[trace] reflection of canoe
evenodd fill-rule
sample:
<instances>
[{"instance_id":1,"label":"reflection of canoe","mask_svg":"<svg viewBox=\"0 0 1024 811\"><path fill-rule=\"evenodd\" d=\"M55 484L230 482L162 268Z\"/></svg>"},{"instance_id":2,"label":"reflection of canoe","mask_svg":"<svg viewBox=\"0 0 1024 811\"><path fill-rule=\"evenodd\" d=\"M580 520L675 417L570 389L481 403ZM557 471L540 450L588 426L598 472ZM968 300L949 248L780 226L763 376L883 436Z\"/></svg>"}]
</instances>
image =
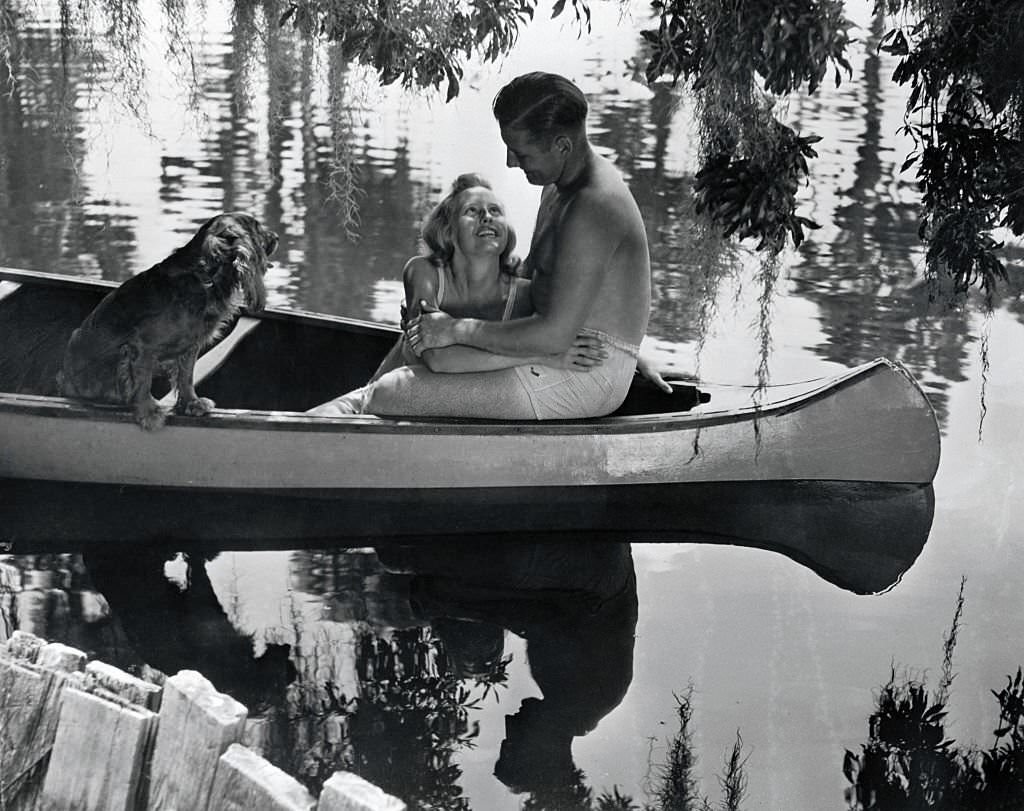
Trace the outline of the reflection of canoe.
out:
<instances>
[{"instance_id":1,"label":"reflection of canoe","mask_svg":"<svg viewBox=\"0 0 1024 811\"><path fill-rule=\"evenodd\" d=\"M754 406L748 398L730 409L727 397L713 393L711 402L694 407L694 387L679 386L674 396L659 395L638 384L620 413L604 419L537 423L446 420L311 417L297 412L364 381L397 335L393 329L344 319L281 311L245 319L200 362L198 390L223 407L205 418L173 417L160 432L143 432L124 410L94 407L52 396L61 352L70 332L109 289L101 283L15 271L0 273L0 477L200 489L288 492L435 488L576 487L712 481L829 480L927 483L934 477L939 457L939 434L932 407L904 367L881 359L829 379L780 388L782 398Z\"/></svg>"},{"instance_id":2,"label":"reflection of canoe","mask_svg":"<svg viewBox=\"0 0 1024 811\"><path fill-rule=\"evenodd\" d=\"M262 494L218 493L11 480L0 480L0 540L13 542L13 551L22 553L120 541L181 546L199 543L214 549L282 548L450 540L490 547L510 539L536 541L671 541L728 544L776 551L812 569L824 579L855 592L877 592L893 584L917 557L929 536L935 499L931 485L799 481L565 488L502 488L467 490L373 490L325 499L298 497L275 499Z\"/></svg>"}]
</instances>

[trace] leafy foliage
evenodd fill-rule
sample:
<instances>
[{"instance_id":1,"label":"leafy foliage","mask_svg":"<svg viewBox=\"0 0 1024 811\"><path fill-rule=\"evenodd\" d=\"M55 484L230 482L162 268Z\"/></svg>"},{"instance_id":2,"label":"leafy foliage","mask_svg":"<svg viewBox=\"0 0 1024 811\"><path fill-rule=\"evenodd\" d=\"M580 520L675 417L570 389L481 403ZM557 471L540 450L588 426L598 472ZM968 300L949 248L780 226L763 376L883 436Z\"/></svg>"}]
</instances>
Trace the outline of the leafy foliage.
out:
<instances>
[{"instance_id":1,"label":"leafy foliage","mask_svg":"<svg viewBox=\"0 0 1024 811\"><path fill-rule=\"evenodd\" d=\"M1024 678L1020 667L1001 692L992 691L1001 709L993 746L980 752L974 747L957 748L955 741L946 736L944 726L949 688L952 681L951 656L963 610L963 583L950 633L944 639L943 676L935 696L929 696L922 681L908 680L897 684L894 669L879 695L876 708L869 719L869 736L859 755L847 750L842 768L851 787L847 792L848 807L853 811L1008 811L1019 808L1024 792Z\"/></svg>"},{"instance_id":2,"label":"leafy foliage","mask_svg":"<svg viewBox=\"0 0 1024 811\"><path fill-rule=\"evenodd\" d=\"M318 792L324 779L341 767L352 770L425 811L470 809L459 785L462 769L453 761L457 752L474 746L479 726L469 720L469 711L478 710L489 691L505 683L510 656L493 662L490 671L475 678L471 685L457 675L440 639L428 628L395 629L387 638L370 633L361 636L356 659L360 688L359 697L344 696L334 684L326 684L322 713L324 726L339 725L343 732L333 737L342 739L343 745L306 753L301 774L311 789ZM482 696L476 693L479 687L485 688Z\"/></svg>"},{"instance_id":3,"label":"leafy foliage","mask_svg":"<svg viewBox=\"0 0 1024 811\"><path fill-rule=\"evenodd\" d=\"M477 55L486 61L494 61L511 50L517 41L520 28L533 18L537 0L472 0L465 5L444 0L290 0L281 16L280 25L290 24L303 33L323 38L339 46L344 59L373 67L384 85L400 82L404 87L437 88L447 82L447 101L458 95L463 74L462 60ZM578 24L589 29L590 12L583 0L571 0ZM567 0L560 0L553 9L555 17L563 12Z\"/></svg>"},{"instance_id":4,"label":"leafy foliage","mask_svg":"<svg viewBox=\"0 0 1024 811\"><path fill-rule=\"evenodd\" d=\"M807 158L817 157L812 145L820 140L819 136L800 137L791 129L775 122L780 135L778 147L763 164L747 158L734 159L725 152L712 156L697 173L694 187L696 213L706 212L722 230L725 238L736 232L739 239L760 236L759 250L783 242L788 232L797 247L804 240L804 228L819 228L816 223L795 213L798 178L808 174Z\"/></svg>"},{"instance_id":5,"label":"leafy foliage","mask_svg":"<svg viewBox=\"0 0 1024 811\"><path fill-rule=\"evenodd\" d=\"M815 136L801 137L774 116L768 94L784 95L805 87L809 93L817 90L830 67L834 68L836 81L840 82L840 68L851 70L845 57L850 27L839 0L654 0L652 5L659 18L658 29L642 32L652 51L645 78L651 83L666 75L676 84L681 78L691 83L701 115L703 164L697 175L696 207L722 229L723 235L758 239L757 249L778 252L789 237L797 247L804 238L804 229L817 225L796 213L796 191L808 174L807 159L817 156L811 145L819 139Z\"/></svg>"},{"instance_id":6,"label":"leafy foliage","mask_svg":"<svg viewBox=\"0 0 1024 811\"><path fill-rule=\"evenodd\" d=\"M1024 7L1016 0L891 0L880 5L891 13L902 12L908 21L886 33L880 49L901 59L892 79L909 87L904 130L913 138L916 147L904 165L904 171L914 165L922 197L921 237L928 245L926 264L933 279L943 270L953 279L956 292L963 293L977 283L989 294L1007 274L998 254L1002 244L990 234L997 227L1007 227L1016 235L1024 234L1024 63L1019 57L1024 41Z\"/></svg>"},{"instance_id":7,"label":"leafy foliage","mask_svg":"<svg viewBox=\"0 0 1024 811\"><path fill-rule=\"evenodd\" d=\"M1024 793L1024 686L1020 668L1015 677L1008 677L1006 689L994 693L1000 706L999 726L994 732L996 740L991 748L979 753L970 748L960 750L944 733L945 703L937 699L929 699L922 683L910 682L898 686L892 679L881 691L876 712L870 717L869 740L859 756L847 750L843 770L852 787L848 793L849 807L857 811L914 811L928 809L939 811L994 811L1017 808Z\"/></svg>"},{"instance_id":8,"label":"leafy foliage","mask_svg":"<svg viewBox=\"0 0 1024 811\"><path fill-rule=\"evenodd\" d=\"M812 94L818 87L832 62L836 67L836 82L840 79L838 65L850 70L844 54L849 41L849 24L843 15L843 4L834 0L728 0L724 2L697 0L656 0L651 4L660 17L658 30L645 32L643 37L654 46L646 77L650 83L666 73L676 82L680 77L693 80L695 91L723 78L740 77L755 73L763 79L765 90L775 94L790 94L805 83Z\"/></svg>"}]
</instances>

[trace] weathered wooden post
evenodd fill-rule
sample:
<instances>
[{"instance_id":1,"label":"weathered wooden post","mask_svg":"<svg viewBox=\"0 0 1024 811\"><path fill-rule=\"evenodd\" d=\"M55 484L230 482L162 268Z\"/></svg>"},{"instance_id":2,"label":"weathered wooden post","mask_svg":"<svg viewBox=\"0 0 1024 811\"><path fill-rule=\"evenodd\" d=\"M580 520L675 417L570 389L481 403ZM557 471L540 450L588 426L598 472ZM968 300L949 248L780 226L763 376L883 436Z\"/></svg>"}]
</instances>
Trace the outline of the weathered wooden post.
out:
<instances>
[{"instance_id":1,"label":"weathered wooden post","mask_svg":"<svg viewBox=\"0 0 1024 811\"><path fill-rule=\"evenodd\" d=\"M316 801L306 788L294 778L242 745L232 743L221 757L207 807L219 811L251 811L256 808L262 811L315 811Z\"/></svg>"},{"instance_id":2,"label":"weathered wooden post","mask_svg":"<svg viewBox=\"0 0 1024 811\"><path fill-rule=\"evenodd\" d=\"M16 630L9 641L0 647L0 779L0 808L17 807L33 807L42 783L40 778L48 763L57 729L62 690L67 676L80 670L85 662L85 653L59 644L46 645L41 638Z\"/></svg>"},{"instance_id":3,"label":"weathered wooden post","mask_svg":"<svg viewBox=\"0 0 1024 811\"><path fill-rule=\"evenodd\" d=\"M326 782L318 802L300 782L240 743L248 717L245 706L220 692L200 673L186 670L166 679L162 687L101 662L87 663L84 652L59 643L48 643L19 629L0 648L0 807L52 811L247 811L405 811L405 804L354 774L338 771ZM336 743L343 732L337 721L327 735Z\"/></svg>"},{"instance_id":4,"label":"weathered wooden post","mask_svg":"<svg viewBox=\"0 0 1024 811\"><path fill-rule=\"evenodd\" d=\"M247 715L247 708L230 697L217 691L207 679L196 671L182 671L166 680L150 774L149 809L165 811L202 811L208 807L212 810L221 807L207 804L218 768L219 758L229 746L241 738Z\"/></svg>"},{"instance_id":5,"label":"weathered wooden post","mask_svg":"<svg viewBox=\"0 0 1024 811\"><path fill-rule=\"evenodd\" d=\"M338 770L324 784L317 807L317 811L405 811L406 805L398 799L385 793L382 789L353 773Z\"/></svg>"},{"instance_id":6,"label":"weathered wooden post","mask_svg":"<svg viewBox=\"0 0 1024 811\"><path fill-rule=\"evenodd\" d=\"M144 771L148 758L157 715L149 707L158 706L160 689L114 667L93 661L80 673L73 673L66 681L61 697L59 719L48 769L43 783L40 807L46 811L134 811L142 793ZM50 644L39 655L39 665L46 666L62 652Z\"/></svg>"}]
</instances>

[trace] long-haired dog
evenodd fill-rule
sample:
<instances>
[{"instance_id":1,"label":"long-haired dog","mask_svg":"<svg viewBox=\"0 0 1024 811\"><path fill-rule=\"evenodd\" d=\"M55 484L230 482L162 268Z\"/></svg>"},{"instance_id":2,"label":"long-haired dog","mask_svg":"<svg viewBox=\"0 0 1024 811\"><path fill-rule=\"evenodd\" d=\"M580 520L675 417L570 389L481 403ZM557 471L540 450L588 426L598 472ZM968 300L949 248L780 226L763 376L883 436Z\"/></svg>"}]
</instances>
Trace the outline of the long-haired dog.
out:
<instances>
[{"instance_id":1,"label":"long-haired dog","mask_svg":"<svg viewBox=\"0 0 1024 811\"><path fill-rule=\"evenodd\" d=\"M72 335L65 351L58 382L62 395L96 402L132 406L137 422L147 431L162 427L166 414L151 394L152 379L159 372L166 373L177 388L175 413L202 416L215 406L212 400L197 396L192 375L197 357L244 308L254 312L264 308L266 295L263 277L279 237L249 214L234 212L217 215L206 222L186 245L174 251L168 258L128 280L105 297Z\"/></svg>"}]
</instances>

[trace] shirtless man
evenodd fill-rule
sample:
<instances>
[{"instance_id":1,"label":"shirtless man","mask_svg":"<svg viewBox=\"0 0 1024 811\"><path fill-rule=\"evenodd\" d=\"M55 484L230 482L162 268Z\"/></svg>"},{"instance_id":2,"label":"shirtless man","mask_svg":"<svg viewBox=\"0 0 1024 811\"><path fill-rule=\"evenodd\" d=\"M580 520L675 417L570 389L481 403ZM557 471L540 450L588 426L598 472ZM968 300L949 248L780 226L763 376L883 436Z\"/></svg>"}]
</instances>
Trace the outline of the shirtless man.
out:
<instances>
[{"instance_id":1,"label":"shirtless man","mask_svg":"<svg viewBox=\"0 0 1024 811\"><path fill-rule=\"evenodd\" d=\"M466 345L504 356L524 357L524 365L498 371L466 374L430 375L409 366L407 385L389 387L389 396L370 399L365 410L373 414L541 419L597 417L613 412L624 400L635 370L639 345L645 333L650 309L650 262L645 230L637 204L614 164L595 153L586 135L587 102L581 91L566 78L553 74L531 73L515 78L499 92L492 107L507 149L507 167L522 169L529 183L544 187L526 268L532 276L533 315L501 322L470 318L453 318L441 312L424 312L409 323L406 334L414 353L453 345ZM601 338L608 356L601 365L584 370L560 369L533 363L526 359L565 353L579 332Z\"/></svg>"}]
</instances>

